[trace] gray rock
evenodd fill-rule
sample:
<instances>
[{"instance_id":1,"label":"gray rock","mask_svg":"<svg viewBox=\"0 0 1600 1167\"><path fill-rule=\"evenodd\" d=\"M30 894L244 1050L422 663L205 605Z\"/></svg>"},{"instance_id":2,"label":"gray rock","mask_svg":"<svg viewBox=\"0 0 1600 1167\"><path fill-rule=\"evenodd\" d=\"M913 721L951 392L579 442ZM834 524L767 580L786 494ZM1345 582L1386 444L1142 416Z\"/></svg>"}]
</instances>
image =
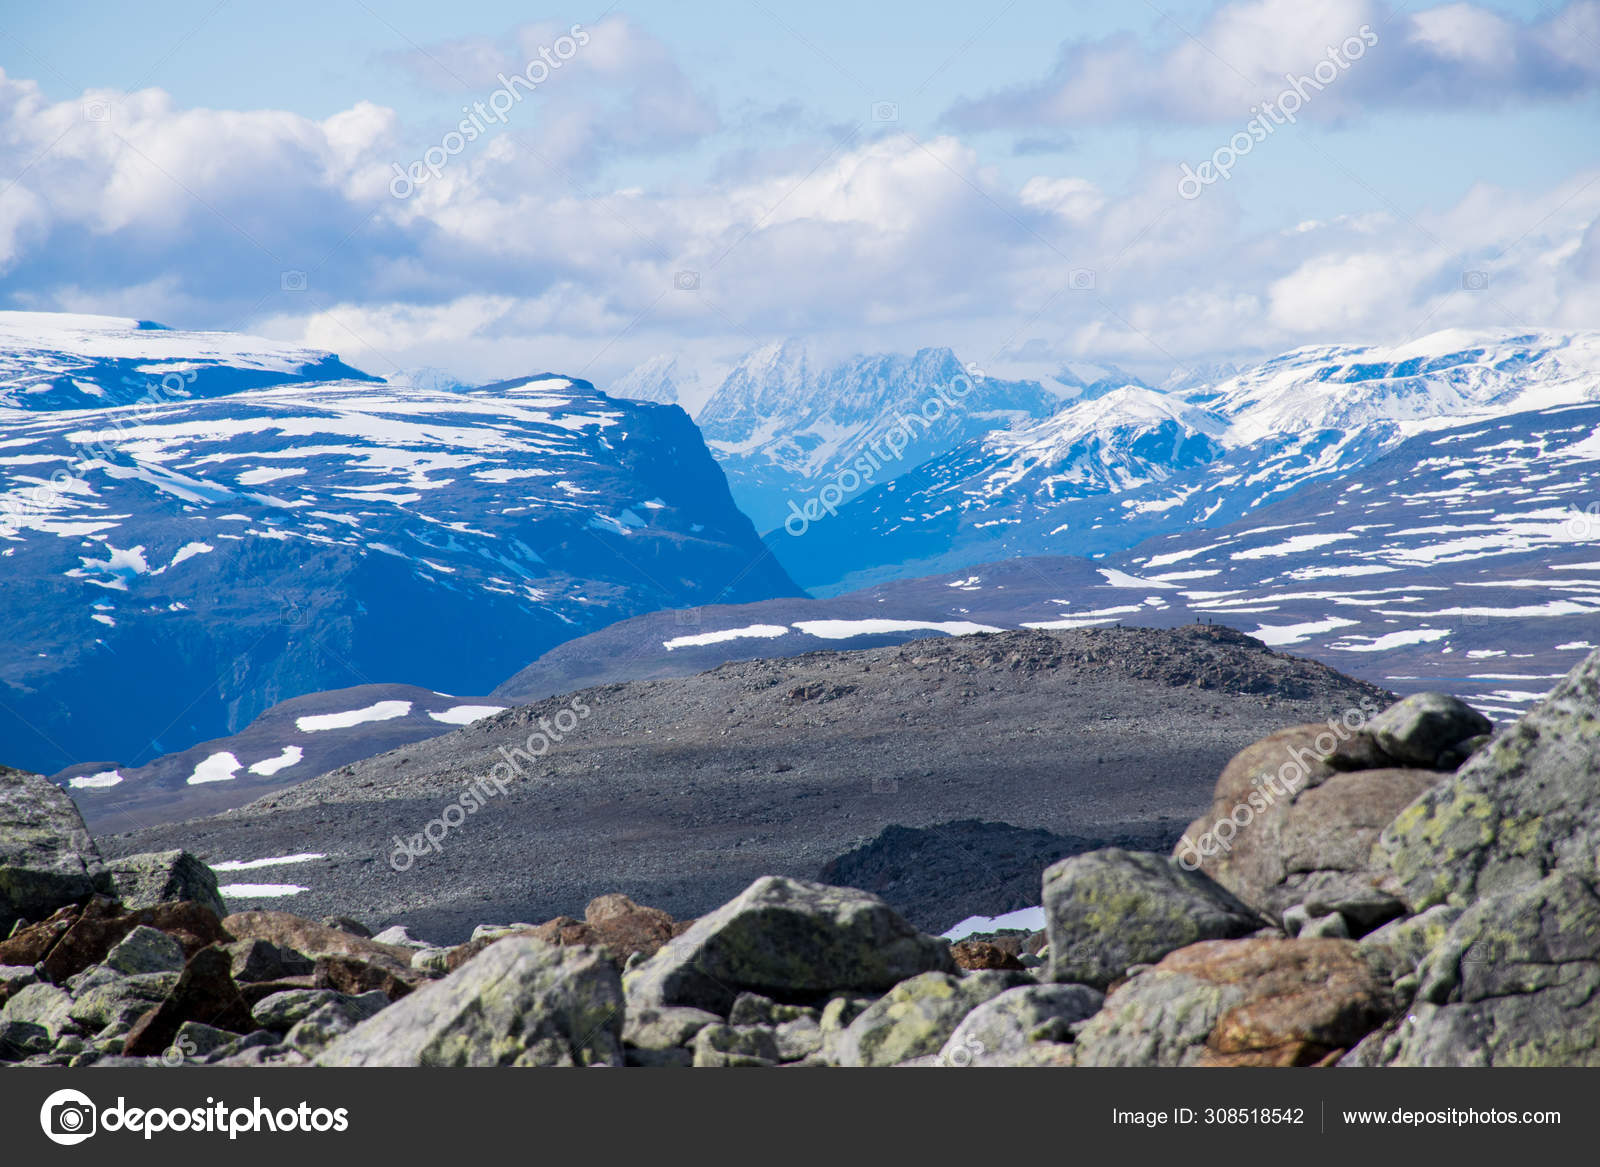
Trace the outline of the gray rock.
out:
<instances>
[{"instance_id":1,"label":"gray rock","mask_svg":"<svg viewBox=\"0 0 1600 1167\"><path fill-rule=\"evenodd\" d=\"M617 971L598 951L584 948L558 948L529 937L511 937L493 944L448 977L418 989L342 1037L316 1058L318 1066L622 1065L623 998Z\"/></svg>"},{"instance_id":2,"label":"gray rock","mask_svg":"<svg viewBox=\"0 0 1600 1167\"><path fill-rule=\"evenodd\" d=\"M1347 939L1351 937L1351 932L1345 917L1340 912L1334 911L1326 914L1308 918L1298 932L1298 936L1312 938L1332 938Z\"/></svg>"},{"instance_id":3,"label":"gray rock","mask_svg":"<svg viewBox=\"0 0 1600 1167\"><path fill-rule=\"evenodd\" d=\"M1589 882L1560 872L1528 888L1509 891L1480 900L1464 910L1421 964L1417 1004L1376 1053L1366 1050L1367 1063L1408 1066L1600 1066L1600 896Z\"/></svg>"},{"instance_id":4,"label":"gray rock","mask_svg":"<svg viewBox=\"0 0 1600 1167\"><path fill-rule=\"evenodd\" d=\"M139 1017L163 1001L178 983L179 973L168 971L125 976L116 974L104 966L96 966L77 981L77 987L68 1015L76 1024L89 1031L100 1031L109 1026L131 1026Z\"/></svg>"},{"instance_id":5,"label":"gray rock","mask_svg":"<svg viewBox=\"0 0 1600 1167\"><path fill-rule=\"evenodd\" d=\"M453 949L445 948L425 947L414 952L410 966L415 970L433 976L443 976L449 972L449 962Z\"/></svg>"},{"instance_id":6,"label":"gray rock","mask_svg":"<svg viewBox=\"0 0 1600 1167\"><path fill-rule=\"evenodd\" d=\"M49 1054L54 1044L49 1033L42 1025L24 1021L0 1020L0 1062L22 1062L29 1058Z\"/></svg>"},{"instance_id":7,"label":"gray rock","mask_svg":"<svg viewBox=\"0 0 1600 1167\"><path fill-rule=\"evenodd\" d=\"M735 1026L718 1023L699 1029L692 1040L693 1066L699 1068L772 1066L779 1062L779 1053L773 1029L762 1026Z\"/></svg>"},{"instance_id":8,"label":"gray rock","mask_svg":"<svg viewBox=\"0 0 1600 1167\"><path fill-rule=\"evenodd\" d=\"M281 1043L310 1057L323 1050L336 1039L353 1030L360 1024L377 1015L390 1004L387 996L379 989L358 995L336 994L333 1000L324 1003L293 1025Z\"/></svg>"},{"instance_id":9,"label":"gray rock","mask_svg":"<svg viewBox=\"0 0 1600 1167\"><path fill-rule=\"evenodd\" d=\"M10 994L29 984L35 983L40 979L34 966L26 965L0 965L0 1004L4 1001Z\"/></svg>"},{"instance_id":10,"label":"gray rock","mask_svg":"<svg viewBox=\"0 0 1600 1167\"><path fill-rule=\"evenodd\" d=\"M1427 955L1442 942L1451 926L1461 914L1462 909L1441 903L1420 914L1395 920L1361 938L1360 943L1364 949L1383 951L1396 979L1415 972Z\"/></svg>"},{"instance_id":11,"label":"gray rock","mask_svg":"<svg viewBox=\"0 0 1600 1167\"><path fill-rule=\"evenodd\" d=\"M818 1020L812 1017L803 1016L798 1018L778 1024L773 1030L779 1061L785 1063L798 1062L821 1052L824 1045L824 1036Z\"/></svg>"},{"instance_id":12,"label":"gray rock","mask_svg":"<svg viewBox=\"0 0 1600 1167\"><path fill-rule=\"evenodd\" d=\"M75 1031L78 1025L70 1017L73 1001L66 991L56 986L40 982L25 986L12 995L0 1010L0 1023L17 1022L39 1026L46 1032L52 1044L65 1033Z\"/></svg>"},{"instance_id":13,"label":"gray rock","mask_svg":"<svg viewBox=\"0 0 1600 1167\"><path fill-rule=\"evenodd\" d=\"M0 765L0 936L8 936L19 920L42 921L64 905L81 902L96 892L110 891L110 883L99 854L74 803L65 791L38 775Z\"/></svg>"},{"instance_id":14,"label":"gray rock","mask_svg":"<svg viewBox=\"0 0 1600 1167\"><path fill-rule=\"evenodd\" d=\"M280 980L287 977L312 974L315 966L314 960L294 950L264 939L255 938L236 941L224 947L230 956L233 980L241 984Z\"/></svg>"},{"instance_id":15,"label":"gray rock","mask_svg":"<svg viewBox=\"0 0 1600 1167\"><path fill-rule=\"evenodd\" d=\"M175 939L153 928L141 925L129 932L105 957L103 964L107 967L129 975L165 972L180 972L186 962L182 947Z\"/></svg>"},{"instance_id":16,"label":"gray rock","mask_svg":"<svg viewBox=\"0 0 1600 1167\"><path fill-rule=\"evenodd\" d=\"M849 1067L892 1066L911 1058L938 1053L964 1017L979 1005L1030 979L1024 972L982 971L959 976L933 971L903 981L859 1015L826 1049L836 1064Z\"/></svg>"},{"instance_id":17,"label":"gray rock","mask_svg":"<svg viewBox=\"0 0 1600 1167\"><path fill-rule=\"evenodd\" d=\"M394 925L372 937L375 942L413 949L429 949L433 947L427 943L413 938L406 927L402 925Z\"/></svg>"},{"instance_id":18,"label":"gray rock","mask_svg":"<svg viewBox=\"0 0 1600 1167\"><path fill-rule=\"evenodd\" d=\"M298 1022L309 1016L318 1009L338 999L342 995L331 990L305 989L292 989L271 994L257 1002L252 1010L253 1019L260 1028L278 1032L286 1032Z\"/></svg>"},{"instance_id":19,"label":"gray rock","mask_svg":"<svg viewBox=\"0 0 1600 1167\"><path fill-rule=\"evenodd\" d=\"M984 1065L1002 1066L1026 1062L1025 1051L1030 1044L1041 1041L1062 1042L1070 1039L1071 1027L1093 1016L1105 1002L1103 994L1089 986L1066 984L1017 986L977 1006L960 1022L940 1052L939 1061L943 1066Z\"/></svg>"},{"instance_id":20,"label":"gray rock","mask_svg":"<svg viewBox=\"0 0 1600 1167\"><path fill-rule=\"evenodd\" d=\"M918 932L882 900L867 893L785 877L769 876L757 880L741 896L696 921L686 932L668 942L652 958L628 973L625 981L630 1005L686 1005L726 1014L741 991L750 991L781 1000L809 1000L837 991L882 991L923 971L956 971L947 942Z\"/></svg>"},{"instance_id":21,"label":"gray rock","mask_svg":"<svg viewBox=\"0 0 1600 1167\"><path fill-rule=\"evenodd\" d=\"M1415 912L1441 902L1465 906L1480 897L1531 886L1557 870L1594 880L1600 844L1600 651L1576 667L1535 709L1467 761L1455 775L1405 808L1383 833L1377 849L1393 871L1400 893Z\"/></svg>"},{"instance_id":22,"label":"gray rock","mask_svg":"<svg viewBox=\"0 0 1600 1167\"><path fill-rule=\"evenodd\" d=\"M760 1025L773 1026L808 1017L814 1020L820 1016L820 1010L803 1006L781 1003L755 993L742 993L734 1002L728 1015L729 1023L733 1025Z\"/></svg>"},{"instance_id":23,"label":"gray rock","mask_svg":"<svg viewBox=\"0 0 1600 1167\"><path fill-rule=\"evenodd\" d=\"M167 852L135 854L107 861L106 868L116 896L128 909L140 909L175 901L193 901L209 908L221 919L229 914L219 891L216 876L209 866L188 852L177 850Z\"/></svg>"},{"instance_id":24,"label":"gray rock","mask_svg":"<svg viewBox=\"0 0 1600 1167\"><path fill-rule=\"evenodd\" d=\"M718 1015L694 1008L666 1006L630 1008L625 1019L622 1038L626 1046L643 1050L660 1051L687 1046L697 1032L708 1025L720 1023L722 1019Z\"/></svg>"},{"instance_id":25,"label":"gray rock","mask_svg":"<svg viewBox=\"0 0 1600 1167\"><path fill-rule=\"evenodd\" d=\"M1450 759L1452 750L1464 741L1490 733L1494 727L1488 719L1454 696L1437 693L1420 693L1410 695L1372 717L1365 729L1384 752L1401 763L1428 768L1440 768L1441 761Z\"/></svg>"},{"instance_id":26,"label":"gray rock","mask_svg":"<svg viewBox=\"0 0 1600 1167\"><path fill-rule=\"evenodd\" d=\"M184 1060L205 1058L216 1051L239 1041L239 1035L195 1021L187 1021L179 1027L168 1055L180 1055Z\"/></svg>"},{"instance_id":27,"label":"gray rock","mask_svg":"<svg viewBox=\"0 0 1600 1167\"><path fill-rule=\"evenodd\" d=\"M1131 965L1156 961L1170 952L1201 940L1232 938L1256 931L1261 921L1232 894L1198 872L1184 870L1176 861L1147 853L1107 849L1068 858L1049 867L1044 874L1043 900L1049 944L1050 980L1105 988Z\"/></svg>"}]
</instances>

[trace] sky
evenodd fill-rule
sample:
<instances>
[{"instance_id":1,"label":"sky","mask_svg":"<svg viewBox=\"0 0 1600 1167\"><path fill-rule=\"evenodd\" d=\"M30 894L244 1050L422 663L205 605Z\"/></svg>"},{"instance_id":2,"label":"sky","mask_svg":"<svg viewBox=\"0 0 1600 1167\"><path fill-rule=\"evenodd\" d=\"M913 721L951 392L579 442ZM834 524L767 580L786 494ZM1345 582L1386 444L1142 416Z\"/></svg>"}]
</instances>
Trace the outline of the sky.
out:
<instances>
[{"instance_id":1,"label":"sky","mask_svg":"<svg viewBox=\"0 0 1600 1167\"><path fill-rule=\"evenodd\" d=\"M36 5L0 0L0 307L119 314L189 328L242 330L330 349L379 376L437 367L470 382L550 370L606 383L660 353L714 378L747 350L789 336L836 355L945 346L998 375L1046 375L1066 362L1109 362L1151 378L1310 345L1399 342L1449 328L1579 328L1600 318L1600 2L1387 4L1364 0L1236 0L1224 3L782 3L772 0L577 5L353 0Z\"/></svg>"}]
</instances>

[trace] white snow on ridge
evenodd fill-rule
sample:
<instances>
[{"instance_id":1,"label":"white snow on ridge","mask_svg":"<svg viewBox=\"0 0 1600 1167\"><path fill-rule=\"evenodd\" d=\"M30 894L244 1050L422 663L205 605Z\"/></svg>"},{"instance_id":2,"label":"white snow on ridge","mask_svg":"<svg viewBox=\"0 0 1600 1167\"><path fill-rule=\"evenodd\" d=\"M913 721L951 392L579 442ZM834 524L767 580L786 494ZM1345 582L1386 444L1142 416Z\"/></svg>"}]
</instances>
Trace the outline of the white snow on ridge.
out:
<instances>
[{"instance_id":1,"label":"white snow on ridge","mask_svg":"<svg viewBox=\"0 0 1600 1167\"><path fill-rule=\"evenodd\" d=\"M1297 644L1316 634L1330 632L1342 627L1356 625L1357 621L1334 617L1329 617L1319 621L1288 625L1262 625L1250 634L1270 646L1277 646Z\"/></svg>"},{"instance_id":2,"label":"white snow on ridge","mask_svg":"<svg viewBox=\"0 0 1600 1167\"><path fill-rule=\"evenodd\" d=\"M954 636L1005 631L998 627L965 621L911 621L869 618L865 619L827 619L796 622L793 626L804 634L822 639L839 640L866 635L925 630L942 632Z\"/></svg>"},{"instance_id":3,"label":"white snow on ridge","mask_svg":"<svg viewBox=\"0 0 1600 1167\"><path fill-rule=\"evenodd\" d=\"M303 758L303 749L297 745L288 745L280 755L258 761L249 767L250 773L262 776L270 776L299 763Z\"/></svg>"},{"instance_id":4,"label":"white snow on ridge","mask_svg":"<svg viewBox=\"0 0 1600 1167\"><path fill-rule=\"evenodd\" d=\"M466 725L503 711L508 707L495 705L458 705L442 712L429 712L430 719L442 723L456 725Z\"/></svg>"},{"instance_id":5,"label":"white snow on ridge","mask_svg":"<svg viewBox=\"0 0 1600 1167\"><path fill-rule=\"evenodd\" d=\"M77 789L105 789L116 785L124 780L119 771L114 769L93 774L75 777L68 780L68 786Z\"/></svg>"},{"instance_id":6,"label":"white snow on ridge","mask_svg":"<svg viewBox=\"0 0 1600 1167\"><path fill-rule=\"evenodd\" d=\"M223 751L210 755L198 764L187 781L187 785L195 785L218 781L233 779L242 765L232 752Z\"/></svg>"},{"instance_id":7,"label":"white snow on ridge","mask_svg":"<svg viewBox=\"0 0 1600 1167\"><path fill-rule=\"evenodd\" d=\"M788 626L764 624L757 624L744 627L711 632L685 635L662 642L664 648L668 651L683 647L698 647L727 642L732 640L749 637L773 638L788 635Z\"/></svg>"},{"instance_id":8,"label":"white snow on ridge","mask_svg":"<svg viewBox=\"0 0 1600 1167\"><path fill-rule=\"evenodd\" d=\"M326 855L322 853L301 853L285 856L264 858L253 860L237 860L225 861L210 865L211 869L216 872L251 870L274 866L292 865L324 859Z\"/></svg>"},{"instance_id":9,"label":"white snow on ridge","mask_svg":"<svg viewBox=\"0 0 1600 1167\"><path fill-rule=\"evenodd\" d=\"M226 899L278 898L291 896L310 890L305 886L289 884L261 884L240 883L219 886L219 893Z\"/></svg>"},{"instance_id":10,"label":"white snow on ridge","mask_svg":"<svg viewBox=\"0 0 1600 1167\"><path fill-rule=\"evenodd\" d=\"M1176 589L1176 584L1133 576L1113 568L1098 568L1099 573L1105 577L1107 586L1121 588L1139 588Z\"/></svg>"},{"instance_id":11,"label":"white snow on ridge","mask_svg":"<svg viewBox=\"0 0 1600 1167\"><path fill-rule=\"evenodd\" d=\"M1453 633L1448 629L1429 629L1425 628L1387 633L1359 643L1354 640L1333 642L1327 646L1332 650L1354 652L1377 652L1414 644L1431 643L1447 638Z\"/></svg>"},{"instance_id":12,"label":"white snow on ridge","mask_svg":"<svg viewBox=\"0 0 1600 1167\"><path fill-rule=\"evenodd\" d=\"M363 723L388 720L406 716L412 711L411 701L389 700L378 702L362 709L336 713L303 716L296 719L296 727L303 732L315 732L333 729L350 728Z\"/></svg>"}]
</instances>

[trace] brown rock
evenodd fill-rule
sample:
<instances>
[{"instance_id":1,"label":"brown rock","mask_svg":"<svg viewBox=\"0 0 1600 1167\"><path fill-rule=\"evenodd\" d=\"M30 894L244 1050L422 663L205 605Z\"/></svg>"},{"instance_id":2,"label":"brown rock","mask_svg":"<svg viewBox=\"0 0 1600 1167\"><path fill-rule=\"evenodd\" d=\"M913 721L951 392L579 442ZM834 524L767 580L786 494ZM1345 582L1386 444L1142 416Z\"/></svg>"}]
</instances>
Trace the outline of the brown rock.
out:
<instances>
[{"instance_id":1,"label":"brown rock","mask_svg":"<svg viewBox=\"0 0 1600 1167\"><path fill-rule=\"evenodd\" d=\"M673 917L664 910L640 905L624 895L612 894L596 898L586 908L585 920L595 934L595 941L607 949L615 960L624 961L635 952L649 957L675 935Z\"/></svg>"},{"instance_id":2,"label":"brown rock","mask_svg":"<svg viewBox=\"0 0 1600 1167\"><path fill-rule=\"evenodd\" d=\"M1188 869L1199 869L1253 908L1281 921L1283 912L1300 903L1314 903L1344 914L1356 936L1400 912L1399 902L1379 886L1386 872L1372 865L1371 847L1385 826L1414 799L1448 775L1428 770L1395 768L1357 769L1351 766L1384 758L1362 734L1314 723L1282 730L1245 748L1230 761L1217 781L1212 807L1189 827L1173 854Z\"/></svg>"},{"instance_id":3,"label":"brown rock","mask_svg":"<svg viewBox=\"0 0 1600 1167\"><path fill-rule=\"evenodd\" d=\"M124 911L118 902L106 896L94 896L84 907L76 920L40 963L45 974L58 983L104 959L111 949L136 927L148 925L177 939L188 958L208 945L225 940L226 936L214 912L199 903L180 901L132 911Z\"/></svg>"},{"instance_id":4,"label":"brown rock","mask_svg":"<svg viewBox=\"0 0 1600 1167\"><path fill-rule=\"evenodd\" d=\"M315 977L311 974L284 977L277 980L242 984L238 986L242 995L252 1008L261 1001L277 992L302 989L311 989L315 987Z\"/></svg>"},{"instance_id":5,"label":"brown rock","mask_svg":"<svg viewBox=\"0 0 1600 1167\"><path fill-rule=\"evenodd\" d=\"M412 949L384 944L284 912L270 911L248 911L228 916L222 923L228 932L240 940L262 939L312 958L345 957L409 974Z\"/></svg>"},{"instance_id":6,"label":"brown rock","mask_svg":"<svg viewBox=\"0 0 1600 1167\"><path fill-rule=\"evenodd\" d=\"M77 905L69 905L58 910L47 919L38 923L19 927L10 938L0 943L0 965L31 966L41 962L77 920L83 909Z\"/></svg>"},{"instance_id":7,"label":"brown rock","mask_svg":"<svg viewBox=\"0 0 1600 1167\"><path fill-rule=\"evenodd\" d=\"M227 952L215 945L203 949L190 959L174 987L163 1002L141 1016L127 1036L122 1053L127 1057L158 1056L171 1046L181 1026L190 1021L235 1033L247 1033L255 1028L250 1006L231 979L231 961Z\"/></svg>"},{"instance_id":8,"label":"brown rock","mask_svg":"<svg viewBox=\"0 0 1600 1167\"><path fill-rule=\"evenodd\" d=\"M324 957L317 961L313 976L313 988L327 989L351 995L357 995L374 990L382 990L392 1003L410 993L417 982L427 979L420 974L413 973L404 979L393 970L347 957Z\"/></svg>"},{"instance_id":9,"label":"brown rock","mask_svg":"<svg viewBox=\"0 0 1600 1167\"><path fill-rule=\"evenodd\" d=\"M964 941L952 945L951 953L958 967L967 970L1019 969L1026 968L1015 955L989 941Z\"/></svg>"},{"instance_id":10,"label":"brown rock","mask_svg":"<svg viewBox=\"0 0 1600 1167\"><path fill-rule=\"evenodd\" d=\"M314 972L314 962L302 954L267 940L256 938L236 941L226 946L232 963L232 976L238 984L279 980L286 977L309 975Z\"/></svg>"}]
</instances>

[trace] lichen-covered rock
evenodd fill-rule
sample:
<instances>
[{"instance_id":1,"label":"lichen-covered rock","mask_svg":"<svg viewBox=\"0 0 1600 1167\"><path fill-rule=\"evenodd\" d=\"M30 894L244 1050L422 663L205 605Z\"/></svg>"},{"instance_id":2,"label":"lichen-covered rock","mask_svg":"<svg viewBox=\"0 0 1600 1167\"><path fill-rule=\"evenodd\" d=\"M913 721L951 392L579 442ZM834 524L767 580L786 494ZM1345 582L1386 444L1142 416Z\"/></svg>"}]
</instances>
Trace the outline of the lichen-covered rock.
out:
<instances>
[{"instance_id":1,"label":"lichen-covered rock","mask_svg":"<svg viewBox=\"0 0 1600 1167\"><path fill-rule=\"evenodd\" d=\"M339 1037L352 1031L356 1026L380 1013L391 1001L380 989L357 995L336 994L293 1025L282 1040L284 1044L309 1056L319 1053Z\"/></svg>"},{"instance_id":2,"label":"lichen-covered rock","mask_svg":"<svg viewBox=\"0 0 1600 1167\"><path fill-rule=\"evenodd\" d=\"M1398 978L1415 972L1426 956L1444 939L1450 927L1461 914L1462 909L1447 905L1436 905L1420 914L1395 920L1361 938L1361 946L1368 951L1384 950L1386 959Z\"/></svg>"},{"instance_id":3,"label":"lichen-covered rock","mask_svg":"<svg viewBox=\"0 0 1600 1167\"><path fill-rule=\"evenodd\" d=\"M1411 1066L1600 1066L1600 896L1590 884L1570 874L1555 874L1531 887L1486 897L1463 911L1421 965L1417 1001L1404 1021L1385 1037L1380 1050L1364 1052L1363 1063Z\"/></svg>"},{"instance_id":4,"label":"lichen-covered rock","mask_svg":"<svg viewBox=\"0 0 1600 1167\"><path fill-rule=\"evenodd\" d=\"M1211 1065L1296 1066L1315 1064L1352 1048L1398 1010L1386 976L1353 941L1324 939L1206 941L1177 951L1109 994L1103 1008L1079 1030L1074 1045L1079 1066L1166 1066Z\"/></svg>"},{"instance_id":5,"label":"lichen-covered rock","mask_svg":"<svg viewBox=\"0 0 1600 1167\"><path fill-rule=\"evenodd\" d=\"M703 1010L686 1007L663 1006L631 1008L627 1011L623 1032L623 1040L626 1046L645 1050L658 1051L686 1047L698 1031L711 1024L720 1023L722 1019L716 1014Z\"/></svg>"},{"instance_id":6,"label":"lichen-covered rock","mask_svg":"<svg viewBox=\"0 0 1600 1167\"><path fill-rule=\"evenodd\" d=\"M219 919L227 915L227 909L218 889L218 881L210 867L186 851L175 851L137 854L110 860L105 865L115 895L127 909L145 908L172 902L196 902L215 912Z\"/></svg>"},{"instance_id":7,"label":"lichen-covered rock","mask_svg":"<svg viewBox=\"0 0 1600 1167\"><path fill-rule=\"evenodd\" d=\"M1290 907L1307 904L1315 917L1338 911L1356 936L1402 913L1403 905L1383 884L1388 875L1387 864L1373 860L1372 846L1385 826L1421 794L1447 777L1436 770L1398 767L1352 768L1358 761L1380 758L1369 750L1350 755L1351 744L1365 739L1345 721L1335 719L1331 723L1293 726L1246 747L1227 764L1216 786L1211 807L1190 826L1173 853L1184 868L1205 873L1251 907L1279 921Z\"/></svg>"},{"instance_id":8,"label":"lichen-covered rock","mask_svg":"<svg viewBox=\"0 0 1600 1167\"><path fill-rule=\"evenodd\" d=\"M820 1016L820 1010L799 1005L781 1003L756 993L742 993L735 1000L728 1014L729 1023L733 1025L756 1025L775 1026L806 1017L814 1019Z\"/></svg>"},{"instance_id":9,"label":"lichen-covered rock","mask_svg":"<svg viewBox=\"0 0 1600 1167\"><path fill-rule=\"evenodd\" d=\"M1595 652L1572 671L1541 704L1472 757L1452 778L1406 807L1383 833L1377 849L1393 870L1400 892L1415 912L1437 903L1467 904L1477 898L1533 885L1557 870L1594 882L1600 878L1600 669L1600 652Z\"/></svg>"},{"instance_id":10,"label":"lichen-covered rock","mask_svg":"<svg viewBox=\"0 0 1600 1167\"><path fill-rule=\"evenodd\" d=\"M517 936L498 941L448 977L424 986L335 1041L315 1059L324 1066L521 1066L622 1065L623 998L616 967L596 950L553 947L533 938Z\"/></svg>"},{"instance_id":11,"label":"lichen-covered rock","mask_svg":"<svg viewBox=\"0 0 1600 1167\"><path fill-rule=\"evenodd\" d=\"M9 936L18 920L41 921L65 905L82 901L95 893L111 889L104 865L78 810L66 792L43 777L0 765L0 939Z\"/></svg>"},{"instance_id":12,"label":"lichen-covered rock","mask_svg":"<svg viewBox=\"0 0 1600 1167\"><path fill-rule=\"evenodd\" d=\"M918 1057L938 1053L960 1022L976 1007L1027 980L1026 974L1002 971L981 971L962 976L939 972L926 973L901 982L858 1016L828 1048L837 1065L853 1067L890 1066Z\"/></svg>"},{"instance_id":13,"label":"lichen-covered rock","mask_svg":"<svg viewBox=\"0 0 1600 1167\"><path fill-rule=\"evenodd\" d=\"M298 1022L325 1005L340 999L341 995L330 990L302 989L276 992L255 1003L252 1013L256 1026L278 1032L286 1032Z\"/></svg>"},{"instance_id":14,"label":"lichen-covered rock","mask_svg":"<svg viewBox=\"0 0 1600 1167\"><path fill-rule=\"evenodd\" d=\"M52 1044L64 1034L80 1028L71 1018L72 1000L68 993L59 987L41 982L25 986L12 995L0 1011L0 1023L21 1023L37 1026L44 1030Z\"/></svg>"},{"instance_id":15,"label":"lichen-covered rock","mask_svg":"<svg viewBox=\"0 0 1600 1167\"><path fill-rule=\"evenodd\" d=\"M687 1005L726 1014L739 992L750 991L779 1000L806 1002L840 991L879 992L923 971L955 971L947 942L918 932L881 899L863 892L770 875L757 880L735 900L704 917L627 974L625 981L630 1005Z\"/></svg>"},{"instance_id":16,"label":"lichen-covered rock","mask_svg":"<svg viewBox=\"0 0 1600 1167\"><path fill-rule=\"evenodd\" d=\"M69 1015L84 1031L97 1032L113 1025L129 1027L148 1011L162 1002L176 985L180 974L170 971L161 971L121 977L103 968L89 972L86 979L77 983Z\"/></svg>"},{"instance_id":17,"label":"lichen-covered rock","mask_svg":"<svg viewBox=\"0 0 1600 1167\"><path fill-rule=\"evenodd\" d=\"M1402 764L1435 769L1453 768L1458 760L1455 751L1460 744L1491 732L1494 726L1488 719L1454 696L1429 692L1410 695L1372 717L1365 728L1382 750Z\"/></svg>"},{"instance_id":18,"label":"lichen-covered rock","mask_svg":"<svg viewBox=\"0 0 1600 1167\"><path fill-rule=\"evenodd\" d=\"M140 925L128 932L108 953L102 963L107 967L128 975L169 972L176 973L181 971L185 963L183 948L178 942L164 933L145 925Z\"/></svg>"},{"instance_id":19,"label":"lichen-covered rock","mask_svg":"<svg viewBox=\"0 0 1600 1167\"><path fill-rule=\"evenodd\" d=\"M1201 940L1228 938L1249 934L1261 926L1261 921L1234 896L1202 874L1184 870L1176 861L1146 853L1106 849L1064 859L1045 870L1043 881L1043 903L1049 940L1050 979L1057 982L1087 984L1103 989L1133 964L1153 962L1170 952Z\"/></svg>"},{"instance_id":20,"label":"lichen-covered rock","mask_svg":"<svg viewBox=\"0 0 1600 1167\"><path fill-rule=\"evenodd\" d=\"M178 1030L185 1022L196 1021L242 1034L254 1028L250 1008L231 978L229 957L220 947L210 946L195 954L188 962L167 997L137 1020L126 1037L123 1052L129 1056L159 1056L170 1048Z\"/></svg>"},{"instance_id":21,"label":"lichen-covered rock","mask_svg":"<svg viewBox=\"0 0 1600 1167\"><path fill-rule=\"evenodd\" d=\"M1071 1039L1071 1027L1093 1016L1104 1003L1103 993L1082 984L1019 985L977 1006L958 1025L940 1052L940 1064L951 1067L967 1065L996 1066L1031 1064L1035 1055L1028 1047L1038 1042L1061 1043Z\"/></svg>"},{"instance_id":22,"label":"lichen-covered rock","mask_svg":"<svg viewBox=\"0 0 1600 1167\"><path fill-rule=\"evenodd\" d=\"M764 1026L736 1026L719 1023L700 1028L692 1040L693 1066L697 1068L741 1067L755 1067L776 1065L780 1059L774 1031Z\"/></svg>"}]
</instances>

